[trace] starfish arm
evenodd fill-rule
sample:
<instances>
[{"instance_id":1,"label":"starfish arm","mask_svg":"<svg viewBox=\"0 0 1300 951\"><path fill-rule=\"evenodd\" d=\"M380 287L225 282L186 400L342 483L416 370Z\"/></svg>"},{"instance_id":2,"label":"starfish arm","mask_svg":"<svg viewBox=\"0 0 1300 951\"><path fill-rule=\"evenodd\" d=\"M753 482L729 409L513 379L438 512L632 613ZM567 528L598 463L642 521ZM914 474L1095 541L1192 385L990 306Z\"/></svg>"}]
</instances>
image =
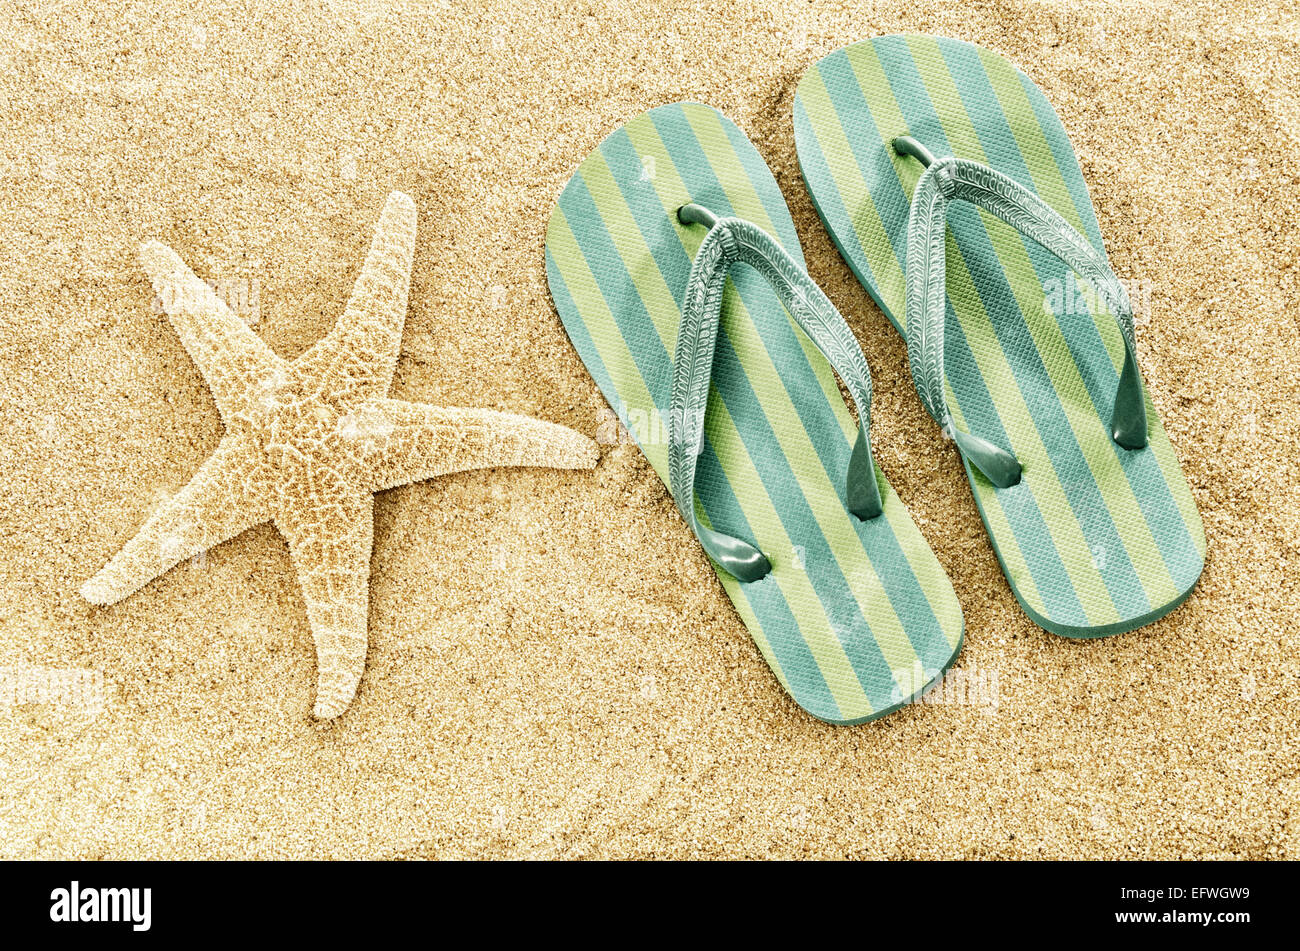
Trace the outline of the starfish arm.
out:
<instances>
[{"instance_id":1,"label":"starfish arm","mask_svg":"<svg viewBox=\"0 0 1300 951\"><path fill-rule=\"evenodd\" d=\"M320 395L327 400L349 402L386 396L394 374L405 320L416 231L416 210L412 198L397 190L390 195L378 221L370 249L345 310L330 332L295 361L304 379L320 380Z\"/></svg>"},{"instance_id":2,"label":"starfish arm","mask_svg":"<svg viewBox=\"0 0 1300 951\"><path fill-rule=\"evenodd\" d=\"M226 435L187 485L151 515L133 538L104 567L80 588L81 596L96 605L108 605L127 597L183 560L231 538L246 529L270 519L269 488L250 447L237 437Z\"/></svg>"},{"instance_id":3,"label":"starfish arm","mask_svg":"<svg viewBox=\"0 0 1300 951\"><path fill-rule=\"evenodd\" d=\"M284 501L274 520L277 528L286 540L303 595L318 662L318 684L314 715L325 720L344 713L356 692L366 660L370 561L373 542L373 498L369 492L356 490L333 470L317 470L310 479L297 479L284 490Z\"/></svg>"},{"instance_id":4,"label":"starfish arm","mask_svg":"<svg viewBox=\"0 0 1300 951\"><path fill-rule=\"evenodd\" d=\"M182 344L209 386L224 422L237 414L247 412L250 394L260 382L272 378L283 363L250 328L247 323L232 312L207 283L198 278L175 252L155 239L141 246L140 259Z\"/></svg>"},{"instance_id":5,"label":"starfish arm","mask_svg":"<svg viewBox=\"0 0 1300 951\"><path fill-rule=\"evenodd\" d=\"M355 438L363 440L362 457L370 476L370 487L375 491L446 474L475 469L501 467L539 467L573 469L593 469L600 456L595 442L567 427L519 415L483 409L447 408L395 400L381 400L371 404L357 418Z\"/></svg>"}]
</instances>

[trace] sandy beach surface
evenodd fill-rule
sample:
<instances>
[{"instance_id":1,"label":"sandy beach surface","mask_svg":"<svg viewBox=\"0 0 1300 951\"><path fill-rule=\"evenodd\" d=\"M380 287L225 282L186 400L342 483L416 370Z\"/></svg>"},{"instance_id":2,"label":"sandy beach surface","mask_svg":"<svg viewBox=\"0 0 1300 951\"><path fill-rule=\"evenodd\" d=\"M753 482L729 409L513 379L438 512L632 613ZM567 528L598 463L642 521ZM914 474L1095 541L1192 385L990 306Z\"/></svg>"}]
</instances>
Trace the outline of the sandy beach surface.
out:
<instances>
[{"instance_id":1,"label":"sandy beach surface","mask_svg":"<svg viewBox=\"0 0 1300 951\"><path fill-rule=\"evenodd\" d=\"M0 685L70 670L103 683L102 707L14 693L0 699L0 857L1300 857L1300 416L1300 225L1300 17L1292 3L872 2L525 3L50 3L7 3L0 26ZM187 482L223 433L214 402L155 301L136 251L156 237L223 289L275 353L293 358L329 329L345 303L386 195L401 188L420 211L405 342L392 395L402 399L521 412L595 435L606 407L550 305L543 264L544 225L559 188L605 133L648 107L688 97L720 107L743 128L772 167L792 210L813 273L858 334L876 382L873 435L877 458L951 576L965 612L964 689L858 728L831 728L803 714L772 677L664 488L634 445L606 446L596 471L496 470L424 482L377 495L367 668L353 707L334 722L312 720L316 657L284 542L268 524L244 533L108 609L92 607L76 593L160 503ZM1141 366L1204 517L1210 551L1203 579L1188 603L1151 628L1093 642L1070 642L1039 629L1018 609L989 546L955 453L926 415L907 374L905 346L836 253L800 181L790 116L796 81L817 58L861 37L927 31L976 41L1017 61L1054 102L1079 153L1118 275L1149 282L1151 305L1138 330Z\"/></svg>"}]
</instances>

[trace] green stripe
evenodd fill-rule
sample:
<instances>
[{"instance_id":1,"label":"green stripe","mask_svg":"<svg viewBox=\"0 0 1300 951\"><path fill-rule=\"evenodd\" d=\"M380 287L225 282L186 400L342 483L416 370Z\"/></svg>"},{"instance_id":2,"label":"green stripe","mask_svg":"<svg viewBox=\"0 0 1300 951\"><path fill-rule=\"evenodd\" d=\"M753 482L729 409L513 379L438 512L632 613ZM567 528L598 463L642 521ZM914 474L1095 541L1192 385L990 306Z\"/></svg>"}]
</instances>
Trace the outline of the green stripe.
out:
<instances>
[{"instance_id":1,"label":"green stripe","mask_svg":"<svg viewBox=\"0 0 1300 951\"><path fill-rule=\"evenodd\" d=\"M821 533L838 553L846 574L861 574L863 582L854 586L856 591L879 592L888 572L917 572L914 562L935 561L927 545L914 546L906 564L900 564L883 545L867 547L844 517L839 492L840 471L831 476L825 467L811 464L818 455L800 418L809 407L797 407L757 334L729 335L754 388L763 395L761 403L787 460L795 467L805 499L813 511ZM859 599L864 617L870 618L875 636L896 675L904 671L909 680L919 658L908 642L900 610L887 600L888 610ZM827 360L807 341L805 352L845 436L844 453L846 459L856 433ZM715 149L705 151L718 181L739 182L746 173L734 151ZM745 190L727 189L727 196L735 213L767 228L771 234L779 232L764 208L749 204ZM707 139L725 135L719 114L712 110L688 114L697 137ZM902 520L896 524L896 534L904 525L916 532L901 505L893 510ZM938 615L934 602L941 600L934 590L926 601ZM795 337L804 337L786 313L785 317ZM743 327L751 321L741 305L738 310L746 319L736 327ZM958 632L952 631L947 646L955 646ZM748 343L749 354L738 349Z\"/></svg>"},{"instance_id":2,"label":"green stripe","mask_svg":"<svg viewBox=\"0 0 1300 951\"><path fill-rule=\"evenodd\" d=\"M950 302L957 318L947 334L951 344L959 330L975 360L976 379L992 402L994 417L965 415L964 388L949 380L949 398L957 424L977 433L995 419L1026 468L1024 482L1014 490L996 490L975 476L971 485L1013 589L1039 622L1065 633L1119 629L1149 620L1178 602L1199 572L1204 553L1203 528L1167 437L1152 406L1150 446L1138 457L1116 448L1105 429L1110 397L1096 371L1099 359L1116 381L1124 347L1113 317L1103 311L1079 315L1095 341L1044 311L1044 278L1070 274L1055 259L992 216L957 205L951 213L947 249ZM1063 128L1032 83L999 56L958 41L912 36L866 41L831 55L809 70L796 93L796 136L801 164L816 207L860 278L896 319L903 315L905 287L897 272L906 214L881 221L877 196L894 187L909 195L921 170L918 162L890 158L890 139L911 133L938 150L994 165L1033 188L1101 249L1094 214ZM1031 511L1038 511L1056 555L1068 571L1041 590L1042 547L1019 545L1015 522ZM1048 604L1067 588L1074 588L1088 623L1055 624ZM993 326L988 305L1002 294L1024 325L1016 342ZM1107 545L1108 567L1094 567L1089 540ZM852 70L858 88L844 88L842 63ZM1043 393L1052 394L1051 412L1042 417ZM901 85L905 72L914 74L920 85Z\"/></svg>"},{"instance_id":3,"label":"green stripe","mask_svg":"<svg viewBox=\"0 0 1300 951\"><path fill-rule=\"evenodd\" d=\"M603 157L597 152L580 170L579 174L597 200L597 205L643 300L666 350L670 353L675 345L678 305L658 269L634 266L636 261L653 260L653 255L632 223L630 213ZM708 434L715 451L729 468L738 469L743 476L739 481L746 485L761 485L757 470L740 440L739 435L716 392L711 403ZM793 551L793 543L782 529L770 499L764 494L762 503L747 497L743 506L748 521L766 538L778 538L784 551ZM847 661L838 645L810 644L811 648L829 684L840 684L844 679ZM815 599L806 575L796 573L791 575L781 574L777 580L789 600ZM637 144L640 154L656 156L657 176L666 176L672 168L671 160L661 144L643 140ZM835 698L841 709L852 709L866 702L864 693L850 690L845 696L838 692ZM655 446L653 465L666 476L666 445ZM621 207L626 215L626 222L613 221L608 217ZM739 592L744 589L724 574L720 576ZM701 508L700 518L707 525L707 515ZM671 193L681 194L684 189L680 187Z\"/></svg>"},{"instance_id":4,"label":"green stripe","mask_svg":"<svg viewBox=\"0 0 1300 951\"><path fill-rule=\"evenodd\" d=\"M769 543L764 549L777 564L784 558L787 563L795 544L786 532L757 469L723 403L715 394L711 401L706 432L725 469L734 473L734 482L753 488L743 496L742 507L754 532ZM831 638L804 638L841 710L873 710L840 644ZM679 196L687 193L665 145L649 122L632 122L623 128L640 155L654 157L656 174L650 185L658 195L665 184L670 184L669 193ZM830 630L833 623L807 574L799 571L775 571L772 576L785 594L797 617L801 615L799 604L810 629ZM676 327L680 315L674 300L671 309L664 309L664 301L652 302L648 309L653 316L661 339L668 339L668 353L675 347ZM599 204L603 215L620 209L627 218L627 226L616 229L630 242L635 230L627 203L615 192ZM727 307L745 323L749 322L732 286L726 293ZM680 200L661 198L665 215L673 215ZM655 466L666 479L666 445L656 455L663 461ZM729 578L723 577L730 591L740 588ZM671 328L658 327L658 322L671 323Z\"/></svg>"},{"instance_id":5,"label":"green stripe","mask_svg":"<svg viewBox=\"0 0 1300 951\"><path fill-rule=\"evenodd\" d=\"M864 557L860 540L849 528L835 488L815 460L819 457L763 342L753 319L732 282L724 295L724 312L733 316L722 331L728 338L753 389L762 394L761 408L787 459L794 467L804 501L813 510L819 532L842 559L852 559L852 565L866 576L865 588L878 600L881 581ZM734 151L715 148L704 150L734 212L774 232L774 227ZM859 599L863 616L870 619L873 634L893 674L912 670L918 659L902 629L902 623L890 604L865 604ZM656 155L659 173L654 183L666 215L674 214L686 187L657 129L628 124L628 133L641 152ZM690 256L698 242L702 229L683 229L683 246ZM710 134L698 127L706 118L686 112L696 136ZM780 539L792 550L795 543L783 530ZM734 162L730 168L717 166L729 155ZM812 532L811 525L800 535ZM707 109L709 117L718 114ZM749 187L736 187L743 181ZM828 629L834 627L828 616Z\"/></svg>"},{"instance_id":6,"label":"green stripe","mask_svg":"<svg viewBox=\"0 0 1300 951\"><path fill-rule=\"evenodd\" d=\"M1071 604L1083 611L1087 624L1094 624L1115 612L1115 607L1099 578L1084 578L1082 583L1067 570L1070 563L1091 559L1093 554L1073 520L1053 520L1044 511L1044 501L1059 509L1069 510L1061 485L1054 480L1036 481L1030 477L1047 466L1047 451L1034 427L1007 427L1007 419L1028 419L1028 408L996 335L963 250L959 248L950 230L946 241L950 301L967 346L976 359L980 380L1008 441L1008 447L1028 470L1014 500L1027 512L1013 520L1003 507L1003 496L980 477L971 482L983 505L996 508L998 521L1019 523L1018 534L1031 536L1043 528L1049 535L1063 571L1054 577L1040 558L1036 567L1052 585L1052 599L1043 608L1056 601L1058 612ZM881 102L886 113L902 112L895 84L904 77L888 75L873 46L868 61L874 64L869 74L879 76L887 86L863 91L874 111ZM989 436L986 421L967 419L965 404L949 378L946 396L951 407L961 407L961 423L970 431ZM920 171L919 163L899 161L892 165L900 187L910 196ZM908 84L913 110L926 91ZM969 154L957 142L950 139L943 146L956 154ZM926 130L932 140L937 132L947 138L950 129L946 126ZM924 77L918 70L916 79L924 85ZM905 305L900 301L899 312L905 314ZM934 101L926 99L927 108L932 109ZM877 123L880 128L890 128L882 122ZM921 123L908 123L909 129Z\"/></svg>"},{"instance_id":7,"label":"green stripe","mask_svg":"<svg viewBox=\"0 0 1300 951\"><path fill-rule=\"evenodd\" d=\"M1022 133L1016 133L1022 155L1044 150L1054 155L1058 150L1041 121L1026 88L1025 81L994 54L979 49L990 82L996 93L1005 115L1033 115L1038 136L1031 141ZM1071 189L1057 160L1051 165L1057 174L1037 186L1040 194L1105 253L1094 214L1081 176L1074 176L1077 186ZM1154 453L1154 457L1186 528L1192 536L1199 554L1203 557L1205 550L1203 528L1190 491L1172 451ZM1098 330L1103 336L1115 333L1111 315L1102 308L1095 315ZM1108 347L1118 374L1123 357L1123 343L1115 343ZM1149 416L1158 417L1154 407L1149 407Z\"/></svg>"},{"instance_id":8,"label":"green stripe","mask_svg":"<svg viewBox=\"0 0 1300 951\"><path fill-rule=\"evenodd\" d=\"M749 310L780 305L755 273L737 273L724 291L724 333L718 344L722 377L716 377L706 421L707 477L696 481L702 523L727 497L739 504L729 519L743 521L775 566L768 577L749 586L719 575L778 678L809 711L838 723L879 715L900 698L877 692L892 683L895 693L913 694L921 646L928 661L946 667L960 641L960 612L941 568L892 492L876 531L887 532L897 556L865 545L844 508L835 483L839 455L846 464L855 429L828 365L792 323L756 326ZM629 122L583 164L554 212L547 240L557 307L612 404L654 410L666 407L684 271L704 231L670 226L677 207L691 196L679 164L699 148L690 180L720 189L716 196L799 252L794 230L775 183L741 133L708 107L686 104L653 110ZM805 669L786 668L779 659L791 636L803 644L829 695L820 700ZM660 476L666 475L666 445L648 440L643 447ZM815 570L799 571L790 560L796 544L810 544ZM917 600L895 605L885 591L910 578ZM793 612L795 630L776 622L782 611ZM667 123L678 138L666 143L657 124ZM927 629L917 630L916 606L924 609ZM653 161L653 175L639 176L641 161ZM656 201L659 211L647 216L645 206L631 202ZM759 596L779 592L784 609ZM704 496L731 486L708 505ZM881 653L861 654L865 642Z\"/></svg>"},{"instance_id":9,"label":"green stripe","mask_svg":"<svg viewBox=\"0 0 1300 951\"><path fill-rule=\"evenodd\" d=\"M655 404L641 375L633 370L626 342L600 294L583 295L584 324L605 366L626 368L617 375L620 394L629 406L652 408ZM599 287L580 251L561 207L556 208L546 243L567 286ZM728 429L729 419L724 412L711 415L708 439L719 458L727 459L743 485L757 486L757 492L762 493L761 483L734 429ZM824 647L809 645L835 695L835 702L843 709L853 709L865 703L865 696L843 688L847 661ZM765 494L749 495L744 506L746 518L767 537L782 535L770 501ZM800 573L784 573L776 582L790 606L820 604ZM666 445L661 442L647 442L641 446L656 469L666 465ZM734 601L746 599L744 588L728 578L723 581ZM767 636L759 622L758 630L765 641ZM701 513L701 520L708 525L707 513ZM787 538L786 550L791 549Z\"/></svg>"},{"instance_id":10,"label":"green stripe","mask_svg":"<svg viewBox=\"0 0 1300 951\"><path fill-rule=\"evenodd\" d=\"M1097 427L1097 414L1076 362L1052 357L1069 351L1057 319L1043 320L1043 287L1026 248L1027 239L989 213L979 211L988 239L1002 267L997 277L1005 277L1067 421L1079 446L1088 444ZM1105 440L1106 460L1079 452L1095 486L1105 481L1110 490L1105 500L1108 524L1117 535L1125 555L1137 569L1135 579L1146 595L1139 612L1176 597L1177 591L1128 481L1112 477L1122 471L1117 449L1111 440ZM1050 494L1038 498L1040 506L1060 506L1061 517L1048 522L1070 533L1070 541L1083 546L1062 554L1087 607L1091 595L1103 603L1096 590L1105 581L1091 566L1093 548L1078 517L1064 516L1075 508L1058 475L1052 482L1033 480L1034 489L1044 488ZM992 332L981 350L991 358L981 369L992 392L1006 392L1021 385L1011 365L1012 356ZM999 410L1005 428L1020 434L1046 466L1053 466L1024 397L1010 412ZM943 128L964 144L956 153L988 164L979 135L965 109L951 109ZM921 72L932 101L961 102L961 94L950 71L933 69ZM1056 163L1036 163L1035 187L1053 179L1060 186L1049 192L1060 200L1066 193ZM932 39L920 38L913 41L946 66L943 55ZM1110 322L1108 335L1122 352L1122 342L1113 317L1101 316ZM1105 620L1118 615L1111 592L1107 591ZM994 324L983 314L977 324L992 331ZM1000 360L992 360L995 344ZM950 248L957 244L950 234Z\"/></svg>"}]
</instances>

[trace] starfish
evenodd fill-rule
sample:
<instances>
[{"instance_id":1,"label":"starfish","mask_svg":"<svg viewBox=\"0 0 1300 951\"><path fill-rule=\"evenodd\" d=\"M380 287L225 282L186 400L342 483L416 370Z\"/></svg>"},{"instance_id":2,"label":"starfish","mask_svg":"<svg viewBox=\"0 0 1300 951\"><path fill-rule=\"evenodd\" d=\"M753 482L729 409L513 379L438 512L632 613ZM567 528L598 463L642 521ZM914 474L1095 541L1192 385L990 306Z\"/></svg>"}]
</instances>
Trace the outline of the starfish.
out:
<instances>
[{"instance_id":1,"label":"starfish","mask_svg":"<svg viewBox=\"0 0 1300 951\"><path fill-rule=\"evenodd\" d=\"M589 469L597 463L596 443L566 427L522 416L483 409L448 408L388 398L404 327L416 228L416 208L410 196L393 191L383 208L369 252L342 316L327 335L291 362L280 358L168 247L152 239L143 245L139 255L174 329L211 390L225 430L217 447L185 487L153 513L129 543L80 588L83 598L97 605L110 605L133 593L183 560L269 520L285 539L301 588L318 661L317 718L335 718L349 706L365 666L374 492L450 473L501 466Z\"/></svg>"}]
</instances>

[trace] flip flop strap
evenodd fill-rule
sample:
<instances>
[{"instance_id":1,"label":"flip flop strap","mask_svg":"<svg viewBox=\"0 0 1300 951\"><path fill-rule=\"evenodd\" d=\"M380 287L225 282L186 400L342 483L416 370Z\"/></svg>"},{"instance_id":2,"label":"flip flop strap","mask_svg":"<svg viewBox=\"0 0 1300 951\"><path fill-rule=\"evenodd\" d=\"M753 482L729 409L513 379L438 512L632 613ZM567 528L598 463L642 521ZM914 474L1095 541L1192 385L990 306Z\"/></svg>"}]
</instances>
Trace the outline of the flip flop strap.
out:
<instances>
[{"instance_id":1,"label":"flip flop strap","mask_svg":"<svg viewBox=\"0 0 1300 951\"><path fill-rule=\"evenodd\" d=\"M686 288L676 348L668 429L669 487L682 514L711 557L738 580L755 581L769 572L771 563L753 544L700 525L695 512L694 485L698 457L703 448L705 419L725 285L729 268L738 263L748 264L768 281L786 309L843 380L857 408L860 423L848 466L844 500L847 508L861 519L875 518L883 510L867 433L871 396L870 372L855 337L835 307L788 252L756 224L735 217L719 218L698 205L687 205L678 211L679 221L707 225L709 229L694 259Z\"/></svg>"},{"instance_id":2,"label":"flip flop strap","mask_svg":"<svg viewBox=\"0 0 1300 951\"><path fill-rule=\"evenodd\" d=\"M1137 449L1146 446L1147 432L1144 391L1137 363L1132 310L1128 296L1101 253L1040 197L1014 180L981 163L951 157L935 160L919 144L896 139L897 150L929 162L914 191L908 222L906 325L910 367L917 390L932 417L951 434L965 456L995 484L1004 488L1019 482L1020 466L1012 454L985 439L958 429L947 406L943 349L946 308L945 242L947 207L951 201L962 200L988 211L1055 255L1094 287L1120 325L1126 353L1111 414L1111 437L1124 448Z\"/></svg>"}]
</instances>

